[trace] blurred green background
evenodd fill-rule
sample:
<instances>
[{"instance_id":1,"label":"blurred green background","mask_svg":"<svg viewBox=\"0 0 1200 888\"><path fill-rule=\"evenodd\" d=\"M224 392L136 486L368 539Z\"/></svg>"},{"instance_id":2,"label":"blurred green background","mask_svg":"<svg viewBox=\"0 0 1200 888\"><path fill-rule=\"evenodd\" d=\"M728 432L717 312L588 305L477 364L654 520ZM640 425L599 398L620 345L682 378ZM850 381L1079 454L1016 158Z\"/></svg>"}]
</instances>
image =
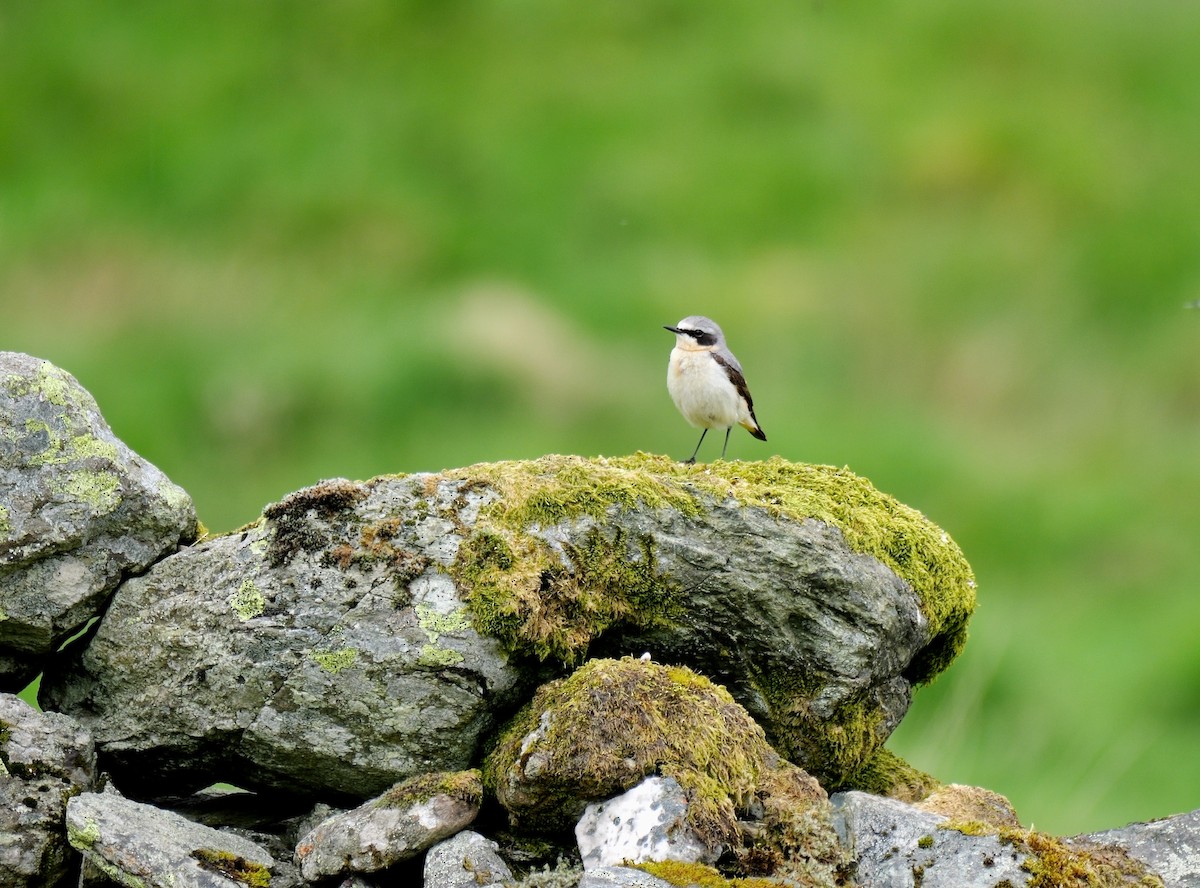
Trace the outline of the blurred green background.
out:
<instances>
[{"instance_id":1,"label":"blurred green background","mask_svg":"<svg viewBox=\"0 0 1200 888\"><path fill-rule=\"evenodd\" d=\"M696 440L664 390L670 324L693 312L717 318L747 371L768 444L735 430L729 456L845 464L947 528L977 569L981 602L964 657L917 699L891 746L943 780L985 785L1011 797L1027 825L1067 834L1200 808L1200 314L1182 307L1200 295L1200 7L1175 0L914 0L735 4L710 0L409 0L71 3L7 2L0 16L0 347L54 360L91 390L117 434L189 491L214 531L251 521L265 504L321 478L423 470L555 452L688 454Z\"/></svg>"}]
</instances>

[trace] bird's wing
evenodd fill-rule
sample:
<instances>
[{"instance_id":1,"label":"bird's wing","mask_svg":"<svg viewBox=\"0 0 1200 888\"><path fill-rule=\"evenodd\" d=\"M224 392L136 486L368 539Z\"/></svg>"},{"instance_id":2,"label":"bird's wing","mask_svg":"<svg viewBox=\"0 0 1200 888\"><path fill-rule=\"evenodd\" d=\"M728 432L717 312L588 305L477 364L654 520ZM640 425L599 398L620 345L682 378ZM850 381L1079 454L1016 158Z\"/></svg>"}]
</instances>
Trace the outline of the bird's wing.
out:
<instances>
[{"instance_id":1,"label":"bird's wing","mask_svg":"<svg viewBox=\"0 0 1200 888\"><path fill-rule=\"evenodd\" d=\"M724 370L727 376L737 390L739 395L745 400L749 409L753 413L753 402L747 384L737 360L730 353L713 352L713 357Z\"/></svg>"}]
</instances>

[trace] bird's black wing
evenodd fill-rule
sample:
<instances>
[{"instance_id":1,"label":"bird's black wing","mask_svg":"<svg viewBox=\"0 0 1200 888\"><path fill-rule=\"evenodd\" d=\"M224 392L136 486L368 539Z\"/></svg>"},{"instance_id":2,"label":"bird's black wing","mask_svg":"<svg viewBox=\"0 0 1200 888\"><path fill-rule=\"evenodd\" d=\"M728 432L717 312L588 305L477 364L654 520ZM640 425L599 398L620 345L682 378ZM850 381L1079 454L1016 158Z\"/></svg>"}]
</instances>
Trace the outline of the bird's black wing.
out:
<instances>
[{"instance_id":1,"label":"bird's black wing","mask_svg":"<svg viewBox=\"0 0 1200 888\"><path fill-rule=\"evenodd\" d=\"M739 367L719 353L713 351L713 357L726 373L727 377L734 385L740 397L744 399L751 417L756 428L747 430L755 437L765 441L766 437L759 424L754 412L754 405L745 379Z\"/></svg>"}]
</instances>

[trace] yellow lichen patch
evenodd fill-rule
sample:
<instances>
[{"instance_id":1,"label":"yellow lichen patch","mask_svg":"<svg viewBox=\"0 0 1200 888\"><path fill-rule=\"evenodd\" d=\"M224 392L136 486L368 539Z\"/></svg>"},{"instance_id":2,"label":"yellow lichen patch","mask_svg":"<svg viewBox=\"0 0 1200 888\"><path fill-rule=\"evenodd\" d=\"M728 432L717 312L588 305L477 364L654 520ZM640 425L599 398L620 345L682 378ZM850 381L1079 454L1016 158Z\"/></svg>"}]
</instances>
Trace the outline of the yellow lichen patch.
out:
<instances>
[{"instance_id":1,"label":"yellow lichen patch","mask_svg":"<svg viewBox=\"0 0 1200 888\"><path fill-rule=\"evenodd\" d=\"M230 607L240 620L245 622L264 613L266 603L263 595L252 580L247 579L242 582L237 591L231 594L227 599Z\"/></svg>"},{"instance_id":2,"label":"yellow lichen patch","mask_svg":"<svg viewBox=\"0 0 1200 888\"><path fill-rule=\"evenodd\" d=\"M6 535L10 533L12 529L9 510L4 506L0 504L0 535Z\"/></svg>"},{"instance_id":3,"label":"yellow lichen patch","mask_svg":"<svg viewBox=\"0 0 1200 888\"><path fill-rule=\"evenodd\" d=\"M335 675L355 664L358 657L358 651L352 648L343 648L335 650L319 650L310 652L309 657L325 671Z\"/></svg>"},{"instance_id":4,"label":"yellow lichen patch","mask_svg":"<svg viewBox=\"0 0 1200 888\"><path fill-rule=\"evenodd\" d=\"M761 878L728 878L713 867L695 863L686 863L668 860L635 864L634 867L676 886L698 886L698 888L779 888L780 882L771 879Z\"/></svg>"},{"instance_id":5,"label":"yellow lichen patch","mask_svg":"<svg viewBox=\"0 0 1200 888\"><path fill-rule=\"evenodd\" d=\"M915 768L886 748L880 748L859 768L841 781L834 789L838 791L857 790L908 802L917 802L924 799L941 786L940 782L932 776ZM955 819L965 820L970 818L960 817Z\"/></svg>"}]
</instances>

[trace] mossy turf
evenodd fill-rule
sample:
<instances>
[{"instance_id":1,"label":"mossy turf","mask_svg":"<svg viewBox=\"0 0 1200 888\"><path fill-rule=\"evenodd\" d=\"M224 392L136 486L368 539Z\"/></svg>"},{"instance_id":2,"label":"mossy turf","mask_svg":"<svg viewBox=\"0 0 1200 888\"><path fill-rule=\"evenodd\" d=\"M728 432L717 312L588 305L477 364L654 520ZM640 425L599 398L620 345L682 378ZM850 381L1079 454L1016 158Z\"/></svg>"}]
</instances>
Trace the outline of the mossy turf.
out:
<instances>
[{"instance_id":1,"label":"mossy turf","mask_svg":"<svg viewBox=\"0 0 1200 888\"><path fill-rule=\"evenodd\" d=\"M672 609L680 606L678 588L654 571L652 543L592 535L583 551L569 552L577 568L571 577L560 556L530 532L587 516L601 519L609 509L675 509L685 515L697 515L727 499L795 521L817 520L840 530L851 550L880 559L916 591L934 639L906 674L917 684L928 682L951 662L965 642L967 622L975 606L975 580L968 564L951 537L917 511L902 504L844 468L791 463L779 457L752 463L720 461L704 465L685 465L667 457L640 453L626 457L593 459L553 455L531 461L482 464L446 472L442 476L492 488L499 497L481 509L475 531L462 548L453 570L466 592L478 629L503 640L512 650L577 663L591 640L618 619L642 626L670 619Z\"/></svg>"},{"instance_id":2,"label":"mossy turf","mask_svg":"<svg viewBox=\"0 0 1200 888\"><path fill-rule=\"evenodd\" d=\"M919 802L942 785L936 778L910 765L894 753L885 748L879 748L862 766L842 780L840 784L830 787L830 791L856 790L909 802Z\"/></svg>"}]
</instances>

